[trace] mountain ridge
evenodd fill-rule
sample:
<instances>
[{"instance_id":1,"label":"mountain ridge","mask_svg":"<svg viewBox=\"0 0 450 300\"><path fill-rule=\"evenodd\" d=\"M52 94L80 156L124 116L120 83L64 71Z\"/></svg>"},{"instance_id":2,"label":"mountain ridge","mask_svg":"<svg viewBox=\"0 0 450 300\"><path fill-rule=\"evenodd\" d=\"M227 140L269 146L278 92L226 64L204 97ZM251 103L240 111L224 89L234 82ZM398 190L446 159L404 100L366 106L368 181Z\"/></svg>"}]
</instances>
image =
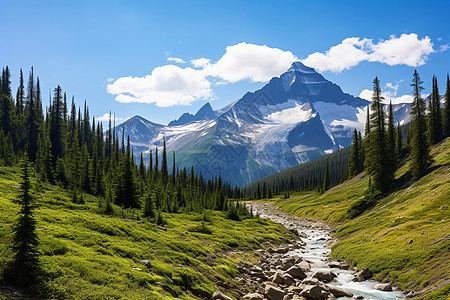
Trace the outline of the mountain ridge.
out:
<instances>
[{"instance_id":1,"label":"mountain ridge","mask_svg":"<svg viewBox=\"0 0 450 300\"><path fill-rule=\"evenodd\" d=\"M222 176L233 184L241 186L265 176L311 160L350 145L354 128L363 131L366 117L366 107L372 102L343 92L338 85L324 78L321 74L299 62L295 62L287 71L278 77L274 77L262 88L253 92L248 92L242 97L222 110L214 111L208 102L199 109L195 115L186 113L166 126L149 122L149 134L137 134L132 130L133 124L128 125L129 120L119 125L125 134L130 136L131 143L135 149L135 154L143 153L147 160L151 150L162 146L162 141L166 139L168 152L177 152L177 161L180 168L197 165L197 172L209 177ZM404 111L397 113L397 117L407 118L408 114Z\"/></svg>"}]
</instances>

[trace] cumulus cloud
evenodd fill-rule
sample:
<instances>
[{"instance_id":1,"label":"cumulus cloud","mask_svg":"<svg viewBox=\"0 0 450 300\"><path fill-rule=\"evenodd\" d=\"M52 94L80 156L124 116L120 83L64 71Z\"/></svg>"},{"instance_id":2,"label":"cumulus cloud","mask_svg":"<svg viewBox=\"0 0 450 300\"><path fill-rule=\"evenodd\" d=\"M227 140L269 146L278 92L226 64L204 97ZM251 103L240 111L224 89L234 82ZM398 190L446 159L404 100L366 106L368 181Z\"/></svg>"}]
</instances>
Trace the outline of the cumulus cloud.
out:
<instances>
[{"instance_id":1,"label":"cumulus cloud","mask_svg":"<svg viewBox=\"0 0 450 300\"><path fill-rule=\"evenodd\" d=\"M388 104L391 100L393 104L408 103L412 103L413 99L412 95L410 95L394 96L391 92L387 91L389 92L382 92L382 96L384 97L383 103ZM364 89L360 94L359 97L367 100L372 101L372 97L373 91L368 89Z\"/></svg>"},{"instance_id":2,"label":"cumulus cloud","mask_svg":"<svg viewBox=\"0 0 450 300\"><path fill-rule=\"evenodd\" d=\"M206 78L203 72L190 68L182 68L172 65L165 65L154 69L151 74L144 77L123 77L118 79L113 83L107 86L107 92L116 96L116 101L124 103L138 102L141 103L154 103L160 107L167 107L175 105L189 105L194 101L198 99L205 99L212 96L211 84Z\"/></svg>"},{"instance_id":3,"label":"cumulus cloud","mask_svg":"<svg viewBox=\"0 0 450 300\"><path fill-rule=\"evenodd\" d=\"M113 82L114 80L115 79L110 77L105 80L108 82Z\"/></svg>"},{"instance_id":4,"label":"cumulus cloud","mask_svg":"<svg viewBox=\"0 0 450 300\"><path fill-rule=\"evenodd\" d=\"M104 115L98 118L96 118L96 121L103 121L101 122L109 121L109 120L111 116L111 121L114 122L114 118L116 122L118 121L122 121L126 119L129 119L127 118L121 118L117 117L114 115L110 115L109 113L105 113Z\"/></svg>"},{"instance_id":5,"label":"cumulus cloud","mask_svg":"<svg viewBox=\"0 0 450 300\"><path fill-rule=\"evenodd\" d=\"M177 63L182 64L186 63L183 59L174 57L169 57L168 56L167 61L172 62L173 62Z\"/></svg>"},{"instance_id":6,"label":"cumulus cloud","mask_svg":"<svg viewBox=\"0 0 450 300\"><path fill-rule=\"evenodd\" d=\"M409 34L402 34L399 38L394 35L390 36L388 40L382 40L375 44L372 39L353 37L344 39L341 43L332 47L324 53L316 52L309 55L303 62L307 65L321 71L341 72L359 64L364 61L384 63L390 65L405 65L413 67L417 67L423 65L426 61L431 53L436 52L433 48L433 44L428 36L421 39L414 33Z\"/></svg>"},{"instance_id":7,"label":"cumulus cloud","mask_svg":"<svg viewBox=\"0 0 450 300\"><path fill-rule=\"evenodd\" d=\"M211 60L206 58L203 58L202 56L202 58L191 60L191 64L196 68L204 68L209 65L211 64Z\"/></svg>"},{"instance_id":8,"label":"cumulus cloud","mask_svg":"<svg viewBox=\"0 0 450 300\"><path fill-rule=\"evenodd\" d=\"M299 59L289 51L284 51L277 48L271 48L265 45L257 45L243 42L226 48L226 53L215 63L206 65L204 69L206 75L220 78L225 81L233 83L241 80L248 79L253 82L265 82L287 70L293 62Z\"/></svg>"}]
</instances>

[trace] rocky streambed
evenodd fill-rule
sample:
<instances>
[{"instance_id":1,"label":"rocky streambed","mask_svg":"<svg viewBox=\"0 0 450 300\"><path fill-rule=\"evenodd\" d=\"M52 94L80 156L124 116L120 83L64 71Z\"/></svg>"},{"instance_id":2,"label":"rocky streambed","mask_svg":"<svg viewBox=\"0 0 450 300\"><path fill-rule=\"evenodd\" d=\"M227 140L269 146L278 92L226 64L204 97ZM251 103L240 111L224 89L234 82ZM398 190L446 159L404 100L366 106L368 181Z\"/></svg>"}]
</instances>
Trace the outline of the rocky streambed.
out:
<instances>
[{"instance_id":1,"label":"rocky streambed","mask_svg":"<svg viewBox=\"0 0 450 300\"><path fill-rule=\"evenodd\" d=\"M330 245L335 241L326 225L305 220L283 212L279 210L274 206L264 203L246 203L252 206L253 213L257 214L261 217L280 223L295 233L295 238L292 243L278 248L271 248L262 251L264 256L258 264L254 265L245 264L239 266L239 275L238 280L250 289L257 289L254 293L242 295L242 299L261 299L280 300L303 299L381 299L385 300L392 299L405 299L404 295L389 283L381 283L373 280L371 272L367 269L357 272L344 263L330 259ZM218 293L216 299L222 299Z\"/></svg>"}]
</instances>

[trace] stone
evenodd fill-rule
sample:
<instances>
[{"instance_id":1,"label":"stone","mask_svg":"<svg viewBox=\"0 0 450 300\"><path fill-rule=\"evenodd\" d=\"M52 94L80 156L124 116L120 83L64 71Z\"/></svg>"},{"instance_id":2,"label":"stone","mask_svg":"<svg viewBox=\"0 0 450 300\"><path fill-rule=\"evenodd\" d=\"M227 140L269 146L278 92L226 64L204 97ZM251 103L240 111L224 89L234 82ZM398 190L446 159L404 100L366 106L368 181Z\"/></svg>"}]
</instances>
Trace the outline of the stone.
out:
<instances>
[{"instance_id":1,"label":"stone","mask_svg":"<svg viewBox=\"0 0 450 300\"><path fill-rule=\"evenodd\" d=\"M305 278L302 282L302 284L307 285L318 285L320 283L318 279L310 277Z\"/></svg>"},{"instance_id":2,"label":"stone","mask_svg":"<svg viewBox=\"0 0 450 300\"><path fill-rule=\"evenodd\" d=\"M283 300L291 300L293 298L294 294L293 293L290 293L286 294L283 298Z\"/></svg>"},{"instance_id":3,"label":"stone","mask_svg":"<svg viewBox=\"0 0 450 300\"><path fill-rule=\"evenodd\" d=\"M171 287L166 283L161 281L156 283L156 284L162 288L164 290L168 292L174 297L178 297L178 293Z\"/></svg>"},{"instance_id":4,"label":"stone","mask_svg":"<svg viewBox=\"0 0 450 300\"><path fill-rule=\"evenodd\" d=\"M318 280L326 283L332 281L337 275L330 271L318 270L313 276L313 277L318 279Z\"/></svg>"},{"instance_id":5,"label":"stone","mask_svg":"<svg viewBox=\"0 0 450 300\"><path fill-rule=\"evenodd\" d=\"M309 263L305 261L303 261L297 264L304 272L309 272L311 269L311 267Z\"/></svg>"},{"instance_id":6,"label":"stone","mask_svg":"<svg viewBox=\"0 0 450 300\"><path fill-rule=\"evenodd\" d=\"M215 291L212 298L215 300L232 300L232 298L224 294L220 291Z\"/></svg>"},{"instance_id":7,"label":"stone","mask_svg":"<svg viewBox=\"0 0 450 300\"><path fill-rule=\"evenodd\" d=\"M279 272L276 273L269 279L273 282L277 284L283 284L283 278L281 273Z\"/></svg>"},{"instance_id":8,"label":"stone","mask_svg":"<svg viewBox=\"0 0 450 300\"><path fill-rule=\"evenodd\" d=\"M350 292L342 288L334 286L329 285L328 288L331 294L332 294L337 297L353 297L353 294Z\"/></svg>"},{"instance_id":9,"label":"stone","mask_svg":"<svg viewBox=\"0 0 450 300\"><path fill-rule=\"evenodd\" d=\"M341 268L341 264L340 262L332 261L333 262L329 262L328 264L330 268Z\"/></svg>"},{"instance_id":10,"label":"stone","mask_svg":"<svg viewBox=\"0 0 450 300\"><path fill-rule=\"evenodd\" d=\"M298 279L302 279L301 280L307 277L307 276L301 267L297 266L293 266L287 270L286 269L286 273L290 275L294 278Z\"/></svg>"},{"instance_id":11,"label":"stone","mask_svg":"<svg viewBox=\"0 0 450 300\"><path fill-rule=\"evenodd\" d=\"M393 289L392 290L392 285L389 283L379 283L381 284L377 284L373 287L376 289L382 291L392 291Z\"/></svg>"},{"instance_id":12,"label":"stone","mask_svg":"<svg viewBox=\"0 0 450 300\"><path fill-rule=\"evenodd\" d=\"M362 296L354 296L353 299L357 299L360 300L365 298Z\"/></svg>"},{"instance_id":13,"label":"stone","mask_svg":"<svg viewBox=\"0 0 450 300\"><path fill-rule=\"evenodd\" d=\"M266 285L265 290L265 296L270 300L283 300L284 297L286 293L281 289L270 285Z\"/></svg>"},{"instance_id":14,"label":"stone","mask_svg":"<svg viewBox=\"0 0 450 300\"><path fill-rule=\"evenodd\" d=\"M289 252L289 248L287 245L286 247L282 247L278 248L275 250L277 254L278 253L284 254L288 252Z\"/></svg>"},{"instance_id":15,"label":"stone","mask_svg":"<svg viewBox=\"0 0 450 300\"><path fill-rule=\"evenodd\" d=\"M290 286L295 284L296 283L294 278L289 274L286 273L282 275L283 283L285 285Z\"/></svg>"},{"instance_id":16,"label":"stone","mask_svg":"<svg viewBox=\"0 0 450 300\"><path fill-rule=\"evenodd\" d=\"M321 299L322 295L322 290L319 286L315 285L308 285L302 290L301 295L307 298L316 299Z\"/></svg>"},{"instance_id":17,"label":"stone","mask_svg":"<svg viewBox=\"0 0 450 300\"><path fill-rule=\"evenodd\" d=\"M367 280L371 278L372 276L372 272L368 269L367 268L362 270L356 274L354 279L353 280L353 281L358 282Z\"/></svg>"},{"instance_id":18,"label":"stone","mask_svg":"<svg viewBox=\"0 0 450 300\"><path fill-rule=\"evenodd\" d=\"M249 293L251 294L244 295L242 299L247 300L260 300L264 299L264 296L258 293Z\"/></svg>"}]
</instances>

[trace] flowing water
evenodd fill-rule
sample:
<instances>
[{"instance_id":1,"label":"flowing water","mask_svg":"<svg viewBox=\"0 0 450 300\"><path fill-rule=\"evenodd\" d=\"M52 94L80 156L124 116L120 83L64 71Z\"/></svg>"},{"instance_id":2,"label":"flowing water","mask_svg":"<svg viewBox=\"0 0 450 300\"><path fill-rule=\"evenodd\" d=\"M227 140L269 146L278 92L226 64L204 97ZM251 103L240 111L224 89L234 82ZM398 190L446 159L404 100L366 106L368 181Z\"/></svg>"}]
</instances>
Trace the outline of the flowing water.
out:
<instances>
[{"instance_id":1,"label":"flowing water","mask_svg":"<svg viewBox=\"0 0 450 300\"><path fill-rule=\"evenodd\" d=\"M332 238L330 232L322 226L316 226L304 220L283 212L277 209L273 206L269 204L259 203L251 203L254 213L259 214L260 216L281 224L290 229L294 228L307 235L301 239L307 244L305 246L287 253L288 255L299 256L310 262L311 266L311 271L314 273L319 270L330 270L337 275L334 281L328 284L343 288L353 293L354 296L362 296L366 299L382 300L401 299L405 298L401 291L396 291L388 292L376 290L374 286L380 282L372 281L353 282L354 274L353 270L346 270L335 268L330 268L327 263L329 259L331 250L324 245L325 241ZM346 297L342 297L338 299L353 299Z\"/></svg>"}]
</instances>

